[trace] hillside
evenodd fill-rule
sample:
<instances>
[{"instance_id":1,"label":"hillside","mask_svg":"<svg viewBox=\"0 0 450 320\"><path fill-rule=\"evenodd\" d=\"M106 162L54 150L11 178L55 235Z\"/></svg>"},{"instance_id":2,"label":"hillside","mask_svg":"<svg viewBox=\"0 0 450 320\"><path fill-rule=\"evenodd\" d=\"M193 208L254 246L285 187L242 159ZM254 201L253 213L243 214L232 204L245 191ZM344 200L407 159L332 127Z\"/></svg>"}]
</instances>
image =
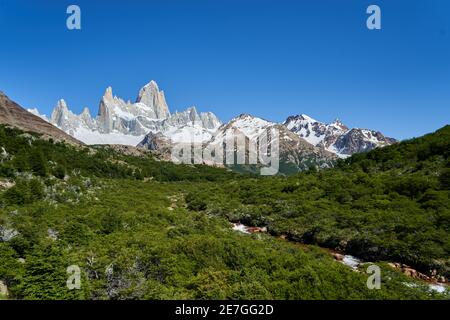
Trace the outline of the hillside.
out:
<instances>
[{"instance_id":1,"label":"hillside","mask_svg":"<svg viewBox=\"0 0 450 320\"><path fill-rule=\"evenodd\" d=\"M27 111L11 100L6 95L0 91L0 124L10 125L11 126L16 127L25 131L29 131L36 132L56 140L62 140L75 145L82 143L71 136L37 116Z\"/></svg>"},{"instance_id":2,"label":"hillside","mask_svg":"<svg viewBox=\"0 0 450 320\"><path fill-rule=\"evenodd\" d=\"M438 273L448 278L450 274L450 211L449 190L450 164L449 160L450 126L446 126L433 134L362 154L357 154L346 160L340 160L336 168L317 172L314 170L285 178L260 179L214 185L192 194L190 198L203 204L205 211L225 216L232 221L240 221L249 225L267 227L271 234L285 236L293 241L318 245L352 254L369 261L398 261L411 265L428 274Z\"/></svg>"},{"instance_id":3,"label":"hillside","mask_svg":"<svg viewBox=\"0 0 450 320\"><path fill-rule=\"evenodd\" d=\"M319 171L314 170L288 177L265 177L238 174L224 169L198 165L177 165L155 159L151 154L127 155L108 147L74 147L64 143L40 139L38 134L23 134L21 130L0 126L0 281L7 285L11 299L424 299L449 297L429 289L428 283L406 276L382 261L402 262L410 264L427 273L433 267L440 276L449 276L449 225L448 144L449 126L437 133L340 162L338 168ZM382 286L380 290L369 290L366 286L367 276L364 263L357 272L336 260L327 251L317 246L341 250L376 263L382 268ZM65 285L69 265L78 265L82 272L82 290L68 290ZM232 229L231 222L268 228L268 233L244 234ZM399 152L397 166L386 165L388 156L380 155Z\"/></svg>"}]
</instances>

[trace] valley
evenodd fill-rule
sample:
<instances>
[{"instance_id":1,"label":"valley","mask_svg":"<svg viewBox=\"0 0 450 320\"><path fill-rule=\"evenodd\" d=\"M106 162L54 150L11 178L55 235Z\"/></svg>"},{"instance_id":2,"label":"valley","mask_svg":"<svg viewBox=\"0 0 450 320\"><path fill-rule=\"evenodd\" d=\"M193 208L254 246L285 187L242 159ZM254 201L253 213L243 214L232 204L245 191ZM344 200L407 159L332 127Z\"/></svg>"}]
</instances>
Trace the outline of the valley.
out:
<instances>
[{"instance_id":1,"label":"valley","mask_svg":"<svg viewBox=\"0 0 450 320\"><path fill-rule=\"evenodd\" d=\"M179 165L159 160L151 153L130 155L108 147L71 146L65 143L42 139L38 135L2 126L0 130L0 142L3 152L0 169L2 183L0 217L0 280L7 286L9 299L447 299L449 294L431 288L427 283L409 276L388 264L391 260L406 264L445 283L449 276L448 144L450 131L448 126L424 137L340 160L333 169L311 170L289 176L263 177L249 173L239 174L229 170L201 165ZM345 253L374 263L381 268L381 290L370 290L366 287L367 273L354 271L318 246ZM81 290L68 290L65 285L69 265L78 265L82 271ZM243 234L232 229L229 222L239 222L268 233Z\"/></svg>"}]
</instances>

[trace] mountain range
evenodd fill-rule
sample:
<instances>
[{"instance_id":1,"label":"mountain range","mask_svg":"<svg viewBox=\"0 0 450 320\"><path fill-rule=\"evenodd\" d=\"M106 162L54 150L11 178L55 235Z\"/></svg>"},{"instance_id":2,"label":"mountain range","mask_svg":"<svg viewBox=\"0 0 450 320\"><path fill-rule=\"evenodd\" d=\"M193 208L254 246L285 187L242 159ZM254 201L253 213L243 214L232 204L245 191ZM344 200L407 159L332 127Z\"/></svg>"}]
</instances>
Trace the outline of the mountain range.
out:
<instances>
[{"instance_id":1,"label":"mountain range","mask_svg":"<svg viewBox=\"0 0 450 320\"><path fill-rule=\"evenodd\" d=\"M135 146L140 143L148 132L160 132L170 137L175 141L184 141L190 132L208 139L217 129L221 123L217 117L212 113L197 112L196 107L191 107L182 112L170 113L163 91L160 91L156 82L152 81L140 89L135 102L126 101L114 95L111 87L107 88L100 101L97 116L92 117L87 107L78 115L73 113L64 99L59 100L54 108L50 118L40 114L36 108L27 110L56 126L77 139L87 144L122 144Z\"/></svg>"},{"instance_id":2,"label":"mountain range","mask_svg":"<svg viewBox=\"0 0 450 320\"><path fill-rule=\"evenodd\" d=\"M276 128L280 135L280 159L301 169L313 164L319 167L326 167L339 158L345 158L355 153L366 152L376 148L394 144L397 140L384 136L381 132L368 129L350 128L338 120L328 124L314 119L304 114L290 116L282 123L271 122L248 114L240 115L223 124L213 112L198 112L194 105L181 112L171 113L164 94L155 81L151 81L139 90L135 102L127 101L114 95L111 87L107 88L100 100L97 115L93 117L87 107L79 114L73 113L64 99L58 100L50 117L43 115L36 109L28 109L29 112L51 124L75 139L89 145L100 144L129 145L169 153L172 145L196 142L206 148L221 143L226 135L243 134L251 140L269 128Z\"/></svg>"},{"instance_id":3,"label":"mountain range","mask_svg":"<svg viewBox=\"0 0 450 320\"><path fill-rule=\"evenodd\" d=\"M210 140L223 123L211 112L197 112L196 107L191 107L182 112L171 114L163 92L154 80L149 83L140 89L135 102L131 103L113 95L112 88L108 87L100 101L97 117L93 118L86 107L81 114L77 115L70 111L66 102L62 99L57 102L50 119L43 115L36 109L27 110L53 124L74 137L88 144L122 144L135 145L139 144L147 133L160 133L175 142L188 142L191 133L205 141ZM368 129L350 128L338 120L328 124L316 120L304 114L289 116L282 125L308 142L315 146L344 157L359 152L364 152L379 147L394 144L396 140L385 136L380 132ZM264 120L255 117L255 127ZM235 122L239 117L231 120L228 124Z\"/></svg>"}]
</instances>

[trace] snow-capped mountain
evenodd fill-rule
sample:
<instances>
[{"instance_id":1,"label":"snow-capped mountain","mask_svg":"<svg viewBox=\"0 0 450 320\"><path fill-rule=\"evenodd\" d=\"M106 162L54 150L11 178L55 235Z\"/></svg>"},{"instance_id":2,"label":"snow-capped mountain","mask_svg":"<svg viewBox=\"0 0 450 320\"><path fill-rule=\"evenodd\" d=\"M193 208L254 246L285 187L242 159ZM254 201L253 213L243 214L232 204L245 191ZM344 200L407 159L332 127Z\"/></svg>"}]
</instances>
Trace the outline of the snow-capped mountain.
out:
<instances>
[{"instance_id":1,"label":"snow-capped mountain","mask_svg":"<svg viewBox=\"0 0 450 320\"><path fill-rule=\"evenodd\" d=\"M289 117L282 125L244 114L224 124L211 112L198 112L194 106L180 112L171 113L164 95L155 81L151 81L140 89L134 103L122 99L114 95L111 86L106 89L100 101L97 115L92 117L87 107L79 114L73 113L66 102L62 99L58 101L50 117L40 114L37 109L29 109L28 111L53 124L75 138L87 144L119 144L145 147L151 149L164 145L167 151L170 144L185 143L198 143L211 147L222 142L225 136L243 134L247 139L251 140L271 128L277 128L281 134L280 138L280 155L286 157L286 161L302 167L300 156L310 160L310 155L315 155L318 159L315 164L322 166L327 165L331 153L341 157L347 157L354 153L362 152L395 143L395 139L385 137L382 133L367 129L349 128L338 120L328 124L316 120L304 114Z\"/></svg>"},{"instance_id":2,"label":"snow-capped mountain","mask_svg":"<svg viewBox=\"0 0 450 320\"><path fill-rule=\"evenodd\" d=\"M313 164L319 167L327 167L337 157L332 153L327 151L322 148L314 146L289 130L283 125L246 114L243 114L233 119L229 123L222 125L209 143L212 144L222 140L229 135L236 135L236 133L241 132L251 140L258 138L272 130L276 130L279 140L279 155L282 162L294 164L299 167L306 168Z\"/></svg>"},{"instance_id":3,"label":"snow-capped mountain","mask_svg":"<svg viewBox=\"0 0 450 320\"><path fill-rule=\"evenodd\" d=\"M173 141L179 142L190 140L191 136L202 137L207 141L222 123L212 112L198 112L194 106L182 112L170 113L163 91L160 91L155 81L152 81L140 89L135 104L113 95L112 87L107 88L99 103L98 113L95 118L91 116L89 109L85 108L81 114L74 114L63 99L59 100L54 108L50 120L35 109L27 110L53 124L67 133L87 144L121 144L137 146L149 132L160 133L168 137Z\"/></svg>"},{"instance_id":4,"label":"snow-capped mountain","mask_svg":"<svg viewBox=\"0 0 450 320\"><path fill-rule=\"evenodd\" d=\"M242 165L252 171L269 166L272 155L281 173L291 173L305 170L313 166L320 168L330 167L337 158L336 155L322 148L314 146L289 130L283 125L246 114L243 114L220 126L208 141L200 138L181 141L174 141L161 134L148 133L138 147L152 150L156 150L166 159L173 157L173 150L187 150L187 159L185 154L179 157L175 152L176 161L192 163L200 163L217 166L228 166ZM195 152L191 153L191 145L183 142L190 142L199 149ZM261 148L261 143L265 143L265 147Z\"/></svg>"},{"instance_id":5,"label":"snow-capped mountain","mask_svg":"<svg viewBox=\"0 0 450 320\"><path fill-rule=\"evenodd\" d=\"M283 124L290 130L313 145L334 153L341 157L347 157L355 153L370 151L375 148L390 145L397 141L391 138L385 137L382 133L373 130L356 128L350 129L340 121L336 120L329 124L318 121L306 115L302 114L295 116L290 116Z\"/></svg>"}]
</instances>

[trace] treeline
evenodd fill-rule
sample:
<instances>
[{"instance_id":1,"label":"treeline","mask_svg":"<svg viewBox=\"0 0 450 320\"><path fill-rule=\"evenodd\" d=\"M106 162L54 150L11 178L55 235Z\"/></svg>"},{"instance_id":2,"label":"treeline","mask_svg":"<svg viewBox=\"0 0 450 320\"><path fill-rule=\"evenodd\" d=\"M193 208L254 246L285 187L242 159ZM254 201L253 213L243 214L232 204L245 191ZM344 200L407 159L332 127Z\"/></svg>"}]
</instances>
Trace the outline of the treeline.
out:
<instances>
[{"instance_id":1,"label":"treeline","mask_svg":"<svg viewBox=\"0 0 450 320\"><path fill-rule=\"evenodd\" d=\"M159 181L213 181L236 178L237 174L218 168L199 165L178 165L168 162L160 161L151 155L139 157L127 156L116 152L112 149L107 147L74 147L61 142L55 142L51 139L47 140L39 139L39 135L32 133L26 133L14 128L0 126L0 146L4 151L0 161L0 177L14 177L18 174L30 172L34 175L42 177L54 176L60 179L75 172L84 176L92 176L103 178L119 179L123 178L141 180L147 178Z\"/></svg>"}]
</instances>

